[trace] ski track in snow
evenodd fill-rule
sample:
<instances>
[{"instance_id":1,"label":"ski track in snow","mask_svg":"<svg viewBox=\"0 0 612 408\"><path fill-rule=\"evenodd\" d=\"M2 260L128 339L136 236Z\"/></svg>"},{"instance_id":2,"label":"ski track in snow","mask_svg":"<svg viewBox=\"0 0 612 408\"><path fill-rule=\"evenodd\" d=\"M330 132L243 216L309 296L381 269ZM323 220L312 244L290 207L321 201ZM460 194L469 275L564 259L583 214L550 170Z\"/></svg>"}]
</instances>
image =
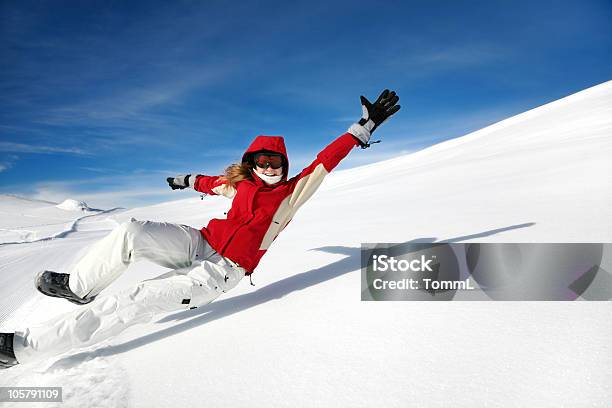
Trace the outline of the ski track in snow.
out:
<instances>
[{"instance_id":1,"label":"ski track in snow","mask_svg":"<svg viewBox=\"0 0 612 408\"><path fill-rule=\"evenodd\" d=\"M38 225L41 226L62 225L62 224L66 225L66 228L52 235L38 238L30 240L24 240L9 242L4 242L0 243L0 246L20 244L47 241L59 238L64 238L73 233L77 231L78 224L83 221L87 219L92 217L96 217L102 215L107 215L122 209L124 209L120 207L116 207L108 210L96 210L97 212L93 214L84 215L73 220L68 223L46 224ZM30 229L35 226L29 226ZM35 231L30 231L31 234ZM14 231L20 231L19 229Z\"/></svg>"}]
</instances>

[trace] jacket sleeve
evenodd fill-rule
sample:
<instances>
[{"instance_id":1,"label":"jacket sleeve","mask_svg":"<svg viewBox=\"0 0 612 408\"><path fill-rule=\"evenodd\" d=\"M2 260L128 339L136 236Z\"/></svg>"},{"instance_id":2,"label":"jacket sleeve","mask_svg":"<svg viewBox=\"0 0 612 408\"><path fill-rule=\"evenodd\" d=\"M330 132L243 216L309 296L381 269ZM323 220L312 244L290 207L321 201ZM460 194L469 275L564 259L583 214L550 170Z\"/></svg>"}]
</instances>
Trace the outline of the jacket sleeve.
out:
<instances>
[{"instance_id":1,"label":"jacket sleeve","mask_svg":"<svg viewBox=\"0 0 612 408\"><path fill-rule=\"evenodd\" d=\"M288 181L290 185L290 195L289 204L296 209L309 199L318 188L324 179L349 153L353 148L359 144L358 139L350 133L345 133L339 137L321 151L313 162L299 173Z\"/></svg>"},{"instance_id":2,"label":"jacket sleeve","mask_svg":"<svg viewBox=\"0 0 612 408\"><path fill-rule=\"evenodd\" d=\"M236 188L229 185L226 181L221 178L223 176L216 176L196 175L195 181L193 187L196 191L213 195L222 195L228 198L233 198L236 193Z\"/></svg>"}]
</instances>

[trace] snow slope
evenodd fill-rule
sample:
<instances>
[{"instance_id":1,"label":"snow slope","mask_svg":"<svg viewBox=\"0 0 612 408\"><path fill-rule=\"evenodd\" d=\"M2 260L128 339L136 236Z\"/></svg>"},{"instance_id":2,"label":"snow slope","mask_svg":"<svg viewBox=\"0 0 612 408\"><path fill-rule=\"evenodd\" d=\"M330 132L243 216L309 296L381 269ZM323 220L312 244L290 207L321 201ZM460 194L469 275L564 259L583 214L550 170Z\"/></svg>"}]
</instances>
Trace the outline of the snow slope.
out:
<instances>
[{"instance_id":1,"label":"snow slope","mask_svg":"<svg viewBox=\"0 0 612 408\"><path fill-rule=\"evenodd\" d=\"M360 242L612 242L612 164L612 82L608 82L469 134L409 155L331 174L273 245L253 276L255 288L245 279L235 290L204 308L162 316L153 324L134 327L100 346L36 365L16 367L0 374L0 385L63 385L66 398L61 407L125 407L200 406L247 407L374 406L605 407L612 399L612 304L608 302L360 302ZM22 297L3 300L2 307L17 309L5 316L0 328L7 330L41 321L79 306L35 294L30 279L39 267L67 270L81 251L107 233L115 224L130 217L181 223L199 227L228 209L231 202L221 197L183 199L142 208L96 215L80 222L73 232L59 239L13 245L0 245L0 277L3 296L22 284ZM112 292L163 272L163 268L145 262L137 264L106 290ZM350 155L369 154L356 148Z\"/></svg>"},{"instance_id":2,"label":"snow slope","mask_svg":"<svg viewBox=\"0 0 612 408\"><path fill-rule=\"evenodd\" d=\"M69 199L60 204L47 201L29 199L11 195L0 195L0 244L17 244L25 242L31 242L55 238L59 238L73 230L77 221L85 217L98 214L101 210L90 209L85 202Z\"/></svg>"}]
</instances>

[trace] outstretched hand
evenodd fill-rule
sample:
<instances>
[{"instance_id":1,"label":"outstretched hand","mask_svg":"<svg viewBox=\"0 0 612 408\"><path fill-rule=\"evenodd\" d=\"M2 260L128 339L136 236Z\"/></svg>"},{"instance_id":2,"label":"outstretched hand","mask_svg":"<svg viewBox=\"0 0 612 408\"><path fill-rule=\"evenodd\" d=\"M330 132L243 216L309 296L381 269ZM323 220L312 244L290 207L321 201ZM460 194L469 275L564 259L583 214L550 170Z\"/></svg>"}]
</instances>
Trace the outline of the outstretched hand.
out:
<instances>
[{"instance_id":1,"label":"outstretched hand","mask_svg":"<svg viewBox=\"0 0 612 408\"><path fill-rule=\"evenodd\" d=\"M169 177L166 179L169 185L172 189L173 190L180 189L184 189L190 186L189 181L190 183L190 176L189 174L187 175L179 175L175 177Z\"/></svg>"},{"instance_id":2,"label":"outstretched hand","mask_svg":"<svg viewBox=\"0 0 612 408\"><path fill-rule=\"evenodd\" d=\"M385 89L373 104L364 96L360 96L362 107L362 118L348 129L348 133L350 133L358 139L362 148L367 148L371 144L369 141L372 133L384 122L402 107L396 103L400 100L395 92Z\"/></svg>"},{"instance_id":3,"label":"outstretched hand","mask_svg":"<svg viewBox=\"0 0 612 408\"><path fill-rule=\"evenodd\" d=\"M374 125L370 128L366 126L370 132L370 134L387 119L398 111L401 107L400 105L396 105L399 100L399 98L394 91L390 91L386 88L374 103L371 103L365 96L359 96L362 104L363 115L358 123L365 126L370 119Z\"/></svg>"}]
</instances>

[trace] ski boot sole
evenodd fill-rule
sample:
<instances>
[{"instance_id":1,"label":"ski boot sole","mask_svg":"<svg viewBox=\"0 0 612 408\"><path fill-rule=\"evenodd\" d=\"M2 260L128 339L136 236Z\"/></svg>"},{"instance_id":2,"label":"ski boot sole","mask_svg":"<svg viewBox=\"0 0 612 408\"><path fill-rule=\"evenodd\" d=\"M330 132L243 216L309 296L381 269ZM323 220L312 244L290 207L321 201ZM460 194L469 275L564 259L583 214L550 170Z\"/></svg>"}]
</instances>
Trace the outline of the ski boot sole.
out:
<instances>
[{"instance_id":1,"label":"ski boot sole","mask_svg":"<svg viewBox=\"0 0 612 408\"><path fill-rule=\"evenodd\" d=\"M52 271L43 270L36 275L35 280L35 286L38 291L43 294L47 296L61 298L65 299L75 304L82 305L87 304L91 302L95 299L95 296L88 298L81 298L68 289L69 290L65 290L59 291L55 288L50 286L43 275L47 272L54 272Z\"/></svg>"}]
</instances>

